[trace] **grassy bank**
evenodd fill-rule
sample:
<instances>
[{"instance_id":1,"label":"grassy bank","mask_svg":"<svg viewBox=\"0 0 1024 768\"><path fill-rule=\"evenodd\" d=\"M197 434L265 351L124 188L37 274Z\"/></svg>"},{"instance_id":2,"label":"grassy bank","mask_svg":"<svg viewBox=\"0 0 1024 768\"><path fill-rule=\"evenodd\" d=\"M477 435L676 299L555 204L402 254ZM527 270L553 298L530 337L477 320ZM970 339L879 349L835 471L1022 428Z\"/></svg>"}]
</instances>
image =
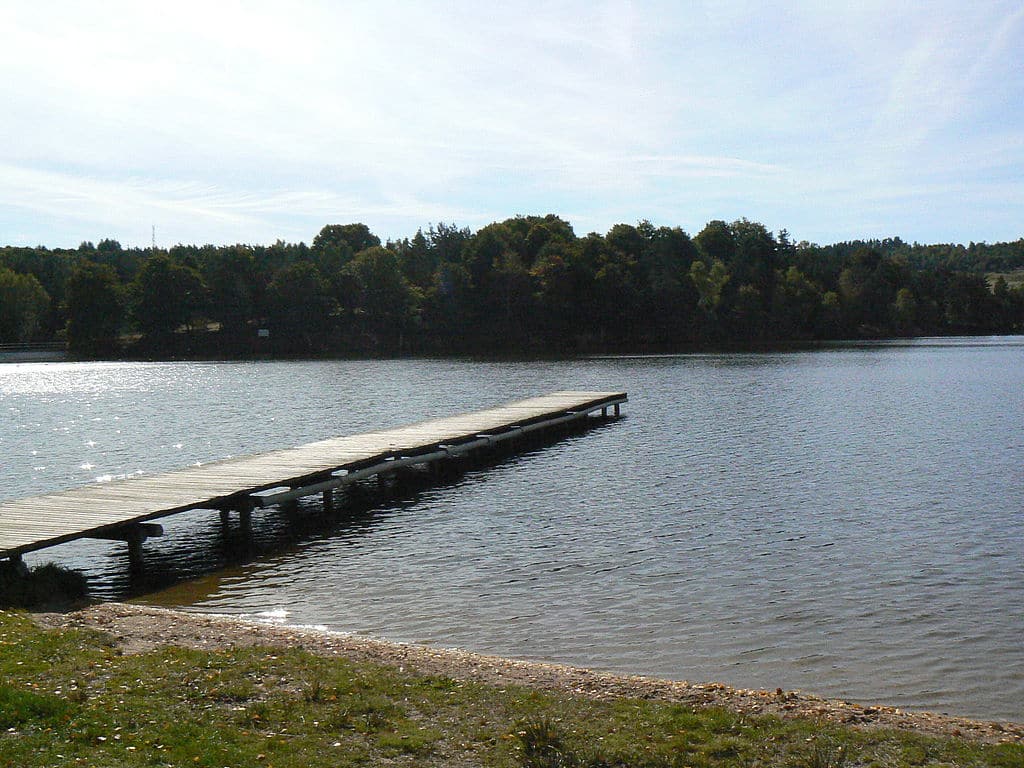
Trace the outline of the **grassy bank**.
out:
<instances>
[{"instance_id":1,"label":"grassy bank","mask_svg":"<svg viewBox=\"0 0 1024 768\"><path fill-rule=\"evenodd\" d=\"M748 716L720 709L695 709L665 702L621 698L607 700L423 675L403 667L319 656L303 651L267 647L201 651L166 646L135 655L122 654L111 636L88 630L43 631L22 613L0 613L0 766L258 766L365 765L602 766L790 766L836 768L843 766L1024 766L1024 746L987 745L887 730L864 730L806 720Z\"/></svg>"}]
</instances>

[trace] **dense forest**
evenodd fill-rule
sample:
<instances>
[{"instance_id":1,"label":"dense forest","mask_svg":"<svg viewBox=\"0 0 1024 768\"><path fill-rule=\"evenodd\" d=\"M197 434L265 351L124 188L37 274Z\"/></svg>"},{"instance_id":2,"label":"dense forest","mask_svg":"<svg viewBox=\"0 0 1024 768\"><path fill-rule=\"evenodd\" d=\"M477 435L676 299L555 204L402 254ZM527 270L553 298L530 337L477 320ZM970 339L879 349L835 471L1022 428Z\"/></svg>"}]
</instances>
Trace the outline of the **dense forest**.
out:
<instances>
[{"instance_id":1,"label":"dense forest","mask_svg":"<svg viewBox=\"0 0 1024 768\"><path fill-rule=\"evenodd\" d=\"M1024 239L1008 244L920 245L893 239L846 242L825 246L792 242L785 229L776 235L752 220L712 221L693 237L678 228L617 224L606 233L577 236L565 219L551 215L514 217L473 231L440 223L409 238L383 243L363 224L327 225L308 244L278 242L268 246L177 245L168 249L125 248L110 238L71 249L0 247L0 344L64 341L76 356L227 357L261 355L453 353L544 353L671 350L734 344L756 345L803 340L928 335L1018 333L1024 331L1024 285L1014 284L1015 271L1024 269Z\"/></svg>"}]
</instances>

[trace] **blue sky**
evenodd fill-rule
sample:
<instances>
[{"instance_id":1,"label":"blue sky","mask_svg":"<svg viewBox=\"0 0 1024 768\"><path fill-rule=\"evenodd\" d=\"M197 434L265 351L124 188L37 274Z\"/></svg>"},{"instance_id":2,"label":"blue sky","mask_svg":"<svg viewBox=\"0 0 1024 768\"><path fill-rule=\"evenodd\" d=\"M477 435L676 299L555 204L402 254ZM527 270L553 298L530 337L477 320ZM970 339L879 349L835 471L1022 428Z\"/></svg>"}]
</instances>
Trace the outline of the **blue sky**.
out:
<instances>
[{"instance_id":1,"label":"blue sky","mask_svg":"<svg viewBox=\"0 0 1024 768\"><path fill-rule=\"evenodd\" d=\"M155 225L157 244L310 241L324 224L363 221L383 239L407 236L437 220L474 228L518 214L560 213L580 234L643 218L696 233L711 219L749 218L817 243L895 235L922 242L1000 241L1024 237L1024 4L1017 2L623 2L195 2L60 2L4 0L0 19L0 244L67 246L111 236L126 245L148 245Z\"/></svg>"}]
</instances>

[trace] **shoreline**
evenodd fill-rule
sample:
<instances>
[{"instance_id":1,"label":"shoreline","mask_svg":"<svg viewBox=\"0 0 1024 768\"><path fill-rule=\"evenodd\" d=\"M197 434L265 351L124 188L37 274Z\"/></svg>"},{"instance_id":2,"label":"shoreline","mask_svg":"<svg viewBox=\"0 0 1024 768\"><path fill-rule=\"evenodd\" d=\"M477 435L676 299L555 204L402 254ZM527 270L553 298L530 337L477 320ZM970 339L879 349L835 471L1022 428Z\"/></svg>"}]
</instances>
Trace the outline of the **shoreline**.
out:
<instances>
[{"instance_id":1,"label":"shoreline","mask_svg":"<svg viewBox=\"0 0 1024 768\"><path fill-rule=\"evenodd\" d=\"M896 707L881 705L863 705L837 699L828 699L799 691L767 690L734 688L717 682L697 683L609 673L573 666L500 657L455 649L438 648L360 637L332 631L276 625L221 615L196 613L122 603L102 603L66 613L32 613L33 621L47 629L84 628L111 634L118 648L127 654L140 653L162 646L173 645L202 650L257 646L288 647L327 657L339 657L382 664L415 672L500 686L514 685L601 700L620 698L653 699L697 707L721 707L742 714L814 719L830 723L868 729L888 728L989 743L1024 744L1024 723L973 719L926 712L909 712Z\"/></svg>"}]
</instances>

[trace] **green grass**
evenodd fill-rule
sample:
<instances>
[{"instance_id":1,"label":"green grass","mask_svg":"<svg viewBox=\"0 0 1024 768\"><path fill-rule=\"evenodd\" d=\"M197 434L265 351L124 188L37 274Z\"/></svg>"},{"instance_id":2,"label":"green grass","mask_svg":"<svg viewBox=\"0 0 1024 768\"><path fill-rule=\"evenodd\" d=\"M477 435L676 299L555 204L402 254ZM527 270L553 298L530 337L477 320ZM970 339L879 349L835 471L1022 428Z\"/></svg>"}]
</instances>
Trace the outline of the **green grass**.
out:
<instances>
[{"instance_id":1,"label":"green grass","mask_svg":"<svg viewBox=\"0 0 1024 768\"><path fill-rule=\"evenodd\" d=\"M318 657L305 652L277 649L242 649L203 652L170 647L137 656L122 656L104 635L95 632L38 630L24 614L0 613L0 766L242 766L277 766L469 765L562 768L705 766L791 766L795 768L885 768L905 766L1024 766L1024 747L976 744L889 731L861 731L807 721L745 716L718 709L698 710L667 703L626 699L604 702L513 687L502 688L404 672L387 666Z\"/></svg>"}]
</instances>

